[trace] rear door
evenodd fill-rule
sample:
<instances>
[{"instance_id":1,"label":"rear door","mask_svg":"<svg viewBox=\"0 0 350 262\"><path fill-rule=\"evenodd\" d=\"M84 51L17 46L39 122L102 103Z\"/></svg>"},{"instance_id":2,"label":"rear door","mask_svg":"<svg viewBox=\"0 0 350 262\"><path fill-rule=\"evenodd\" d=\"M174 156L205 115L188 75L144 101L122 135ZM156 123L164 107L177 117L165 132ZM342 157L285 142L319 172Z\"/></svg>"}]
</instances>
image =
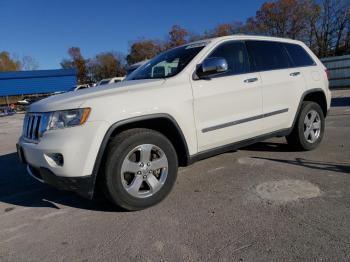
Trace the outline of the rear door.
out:
<instances>
[{"instance_id":1,"label":"rear door","mask_svg":"<svg viewBox=\"0 0 350 262\"><path fill-rule=\"evenodd\" d=\"M305 88L305 82L302 71L298 68L295 68L283 44L279 42L265 41L246 41L247 48L254 65L255 71L259 71L262 81L263 113L263 127L264 133L267 133L291 127L295 114L299 104L300 98Z\"/></svg>"},{"instance_id":2,"label":"rear door","mask_svg":"<svg viewBox=\"0 0 350 262\"><path fill-rule=\"evenodd\" d=\"M292 43L283 43L283 45L287 51L292 62L294 67L298 69L302 73L304 77L306 82L307 88L324 88L324 70L319 68L316 63L306 50L300 45Z\"/></svg>"},{"instance_id":3,"label":"rear door","mask_svg":"<svg viewBox=\"0 0 350 262\"><path fill-rule=\"evenodd\" d=\"M219 44L208 57L216 57L225 58L228 64L228 71L224 73L205 79L192 80L192 84L194 99L194 108L197 131L198 145L198 150L203 151L249 138L260 134L262 127L262 121L259 117L262 113L262 105L261 82L259 73L250 73L250 64L244 41L230 41Z\"/></svg>"}]
</instances>

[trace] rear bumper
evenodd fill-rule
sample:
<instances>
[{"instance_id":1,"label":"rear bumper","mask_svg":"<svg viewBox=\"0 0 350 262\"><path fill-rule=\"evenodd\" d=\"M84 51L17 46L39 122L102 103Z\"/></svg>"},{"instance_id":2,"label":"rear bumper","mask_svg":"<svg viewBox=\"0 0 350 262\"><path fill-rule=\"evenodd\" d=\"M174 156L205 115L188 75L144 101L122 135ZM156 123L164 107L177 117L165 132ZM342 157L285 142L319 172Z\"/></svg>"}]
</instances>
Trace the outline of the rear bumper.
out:
<instances>
[{"instance_id":1,"label":"rear bumper","mask_svg":"<svg viewBox=\"0 0 350 262\"><path fill-rule=\"evenodd\" d=\"M93 196L95 179L93 179L93 176L77 177L61 177L56 175L48 169L44 167L37 168L27 164L27 170L30 175L37 180L41 182L52 186L58 189L63 190L71 191L76 193L85 198L91 199Z\"/></svg>"}]
</instances>

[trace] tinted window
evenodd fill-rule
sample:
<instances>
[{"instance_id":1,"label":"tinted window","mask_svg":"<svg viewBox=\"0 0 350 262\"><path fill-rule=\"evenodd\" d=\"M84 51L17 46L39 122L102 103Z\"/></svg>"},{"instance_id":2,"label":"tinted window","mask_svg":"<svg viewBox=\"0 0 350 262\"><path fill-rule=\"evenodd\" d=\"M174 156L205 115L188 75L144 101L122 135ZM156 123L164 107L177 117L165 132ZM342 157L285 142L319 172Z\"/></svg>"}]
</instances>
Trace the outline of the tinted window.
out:
<instances>
[{"instance_id":1,"label":"tinted window","mask_svg":"<svg viewBox=\"0 0 350 262\"><path fill-rule=\"evenodd\" d=\"M293 62L293 65L297 67L314 65L315 64L311 57L310 56L304 49L304 48L298 45L294 44L284 43L286 44L283 44L290 56Z\"/></svg>"},{"instance_id":2,"label":"tinted window","mask_svg":"<svg viewBox=\"0 0 350 262\"><path fill-rule=\"evenodd\" d=\"M220 76L224 75L241 74L249 72L249 59L246 50L245 44L242 42L229 42L221 45L214 50L214 52L208 57L216 57L225 58L227 62L228 66L228 71L223 74L220 74Z\"/></svg>"},{"instance_id":3,"label":"tinted window","mask_svg":"<svg viewBox=\"0 0 350 262\"><path fill-rule=\"evenodd\" d=\"M281 44L277 42L259 41L248 41L246 42L249 53L251 56L254 63L255 70L260 71L272 70L288 68L290 66L290 62L288 56L286 52Z\"/></svg>"}]
</instances>

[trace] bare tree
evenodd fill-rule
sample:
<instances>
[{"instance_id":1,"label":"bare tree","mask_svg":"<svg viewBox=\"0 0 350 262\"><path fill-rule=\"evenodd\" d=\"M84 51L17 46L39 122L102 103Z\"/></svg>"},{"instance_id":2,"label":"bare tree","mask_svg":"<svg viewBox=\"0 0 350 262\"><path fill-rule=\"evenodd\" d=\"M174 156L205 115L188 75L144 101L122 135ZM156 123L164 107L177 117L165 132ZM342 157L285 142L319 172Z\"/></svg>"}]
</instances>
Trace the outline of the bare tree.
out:
<instances>
[{"instance_id":1,"label":"bare tree","mask_svg":"<svg viewBox=\"0 0 350 262\"><path fill-rule=\"evenodd\" d=\"M350 15L349 6L345 5L343 1L339 0L324 0L320 3L315 0L278 0L264 3L256 13L256 16L248 19L246 25L247 31L253 33L281 37L285 37L302 40L320 57L348 52L346 49L348 45L349 29L349 23Z\"/></svg>"},{"instance_id":2,"label":"bare tree","mask_svg":"<svg viewBox=\"0 0 350 262\"><path fill-rule=\"evenodd\" d=\"M29 56L24 56L23 58L22 56L21 63L21 70L26 70L24 71L30 70L34 70L38 69L39 65L38 63L33 57Z\"/></svg>"},{"instance_id":3,"label":"bare tree","mask_svg":"<svg viewBox=\"0 0 350 262\"><path fill-rule=\"evenodd\" d=\"M338 0L324 0L322 5L318 6L316 19L313 19L310 23L315 36L316 46L316 50L315 50L320 57L331 55L338 53L341 46L345 45L346 33L349 29L350 10L349 7L344 5L342 1Z\"/></svg>"},{"instance_id":4,"label":"bare tree","mask_svg":"<svg viewBox=\"0 0 350 262\"><path fill-rule=\"evenodd\" d=\"M339 54L343 51L340 50L346 48L346 41L348 34L349 36L350 28L350 8L345 6L340 6L340 10L338 10L339 12L336 18L336 25L335 40L336 38L335 45L335 54ZM346 51L350 52L350 49Z\"/></svg>"}]
</instances>

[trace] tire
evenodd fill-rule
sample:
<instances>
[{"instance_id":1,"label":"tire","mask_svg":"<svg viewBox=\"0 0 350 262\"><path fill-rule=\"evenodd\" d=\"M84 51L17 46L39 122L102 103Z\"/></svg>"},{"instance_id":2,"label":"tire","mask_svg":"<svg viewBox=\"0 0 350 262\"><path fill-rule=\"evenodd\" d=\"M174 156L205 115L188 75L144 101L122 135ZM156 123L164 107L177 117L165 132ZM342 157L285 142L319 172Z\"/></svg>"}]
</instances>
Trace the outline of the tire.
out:
<instances>
[{"instance_id":1,"label":"tire","mask_svg":"<svg viewBox=\"0 0 350 262\"><path fill-rule=\"evenodd\" d=\"M323 138L324 134L325 120L323 112L319 104L309 101L304 101L301 106L300 112L298 116L292 131L286 138L288 144L295 148L299 150L306 151L313 150L319 145ZM311 122L314 117L315 121Z\"/></svg>"},{"instance_id":2,"label":"tire","mask_svg":"<svg viewBox=\"0 0 350 262\"><path fill-rule=\"evenodd\" d=\"M102 185L107 198L113 203L126 210L132 211L145 209L162 201L170 192L176 180L178 167L178 161L176 152L171 142L162 134L153 130L136 128L124 131L115 137L109 144L107 148L107 154Z\"/></svg>"}]
</instances>

